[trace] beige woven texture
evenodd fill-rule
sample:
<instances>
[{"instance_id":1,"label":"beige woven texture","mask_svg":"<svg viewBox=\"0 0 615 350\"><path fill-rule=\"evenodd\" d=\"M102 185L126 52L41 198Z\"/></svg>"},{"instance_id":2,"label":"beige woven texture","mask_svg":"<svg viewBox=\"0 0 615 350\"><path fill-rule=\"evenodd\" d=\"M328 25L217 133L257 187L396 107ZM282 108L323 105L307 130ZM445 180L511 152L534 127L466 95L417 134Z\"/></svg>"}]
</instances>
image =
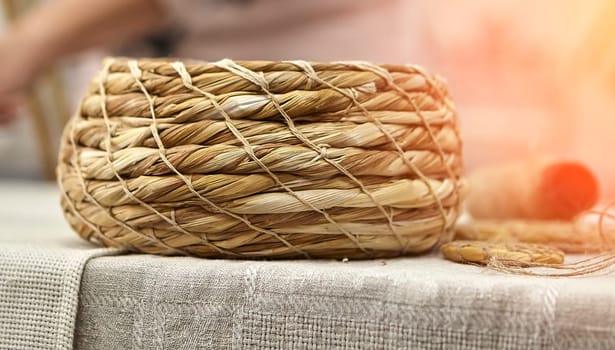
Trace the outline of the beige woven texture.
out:
<instances>
[{"instance_id":1,"label":"beige woven texture","mask_svg":"<svg viewBox=\"0 0 615 350\"><path fill-rule=\"evenodd\" d=\"M424 252L450 237L465 188L462 176L461 144L456 123L456 114L443 80L415 66L380 66L359 62L324 63L235 61L225 60L212 63L153 60L107 59L101 73L94 78L78 112L65 128L57 173L63 194L62 204L68 221L83 238L105 245L156 254L243 258L275 257L374 258Z\"/></svg>"}]
</instances>

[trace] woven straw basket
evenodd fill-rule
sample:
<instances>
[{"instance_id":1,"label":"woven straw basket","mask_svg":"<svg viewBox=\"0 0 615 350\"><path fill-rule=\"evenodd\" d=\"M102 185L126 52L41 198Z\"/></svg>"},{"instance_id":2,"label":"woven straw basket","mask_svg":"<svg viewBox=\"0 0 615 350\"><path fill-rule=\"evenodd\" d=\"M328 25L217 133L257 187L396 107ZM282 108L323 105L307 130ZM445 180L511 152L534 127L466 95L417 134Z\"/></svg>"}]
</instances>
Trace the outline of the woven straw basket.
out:
<instances>
[{"instance_id":1,"label":"woven straw basket","mask_svg":"<svg viewBox=\"0 0 615 350\"><path fill-rule=\"evenodd\" d=\"M123 247L133 251L170 255L179 254L206 257L257 258L262 257L363 258L388 257L427 251L451 234L463 192L461 148L454 108L443 81L415 66L373 65L364 62L310 63L299 61L275 62L222 60L216 63L151 60L107 59L101 73L94 79L78 111L66 127L63 138L58 173L64 211L71 226L84 238L108 246Z\"/></svg>"}]
</instances>

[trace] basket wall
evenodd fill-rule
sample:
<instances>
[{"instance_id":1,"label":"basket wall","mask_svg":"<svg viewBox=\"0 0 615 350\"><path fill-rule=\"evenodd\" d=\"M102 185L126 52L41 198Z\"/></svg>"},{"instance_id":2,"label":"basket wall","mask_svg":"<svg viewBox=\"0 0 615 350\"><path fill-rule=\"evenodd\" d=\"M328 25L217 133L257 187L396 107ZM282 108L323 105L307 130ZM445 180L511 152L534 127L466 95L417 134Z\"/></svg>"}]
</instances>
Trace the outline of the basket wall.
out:
<instances>
[{"instance_id":1,"label":"basket wall","mask_svg":"<svg viewBox=\"0 0 615 350\"><path fill-rule=\"evenodd\" d=\"M442 80L415 66L374 65L354 62L337 63L277 62L177 62L154 60L107 59L101 73L94 78L80 108L68 124L63 135L58 173L66 219L80 236L103 245L123 247L133 251L170 255L182 254L205 257L266 258L364 258L387 257L428 251L451 234L463 194L461 144L454 107Z\"/></svg>"}]
</instances>

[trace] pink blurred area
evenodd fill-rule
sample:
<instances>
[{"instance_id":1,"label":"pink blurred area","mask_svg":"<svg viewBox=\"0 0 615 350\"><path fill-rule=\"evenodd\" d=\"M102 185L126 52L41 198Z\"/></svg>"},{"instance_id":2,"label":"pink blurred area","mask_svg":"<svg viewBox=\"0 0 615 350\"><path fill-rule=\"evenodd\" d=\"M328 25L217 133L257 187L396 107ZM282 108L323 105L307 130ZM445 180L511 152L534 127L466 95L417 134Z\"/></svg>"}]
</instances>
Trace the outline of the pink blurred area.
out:
<instances>
[{"instance_id":1,"label":"pink blurred area","mask_svg":"<svg viewBox=\"0 0 615 350\"><path fill-rule=\"evenodd\" d=\"M610 133L615 130L615 119L609 115L615 95L615 84L609 83L615 66L615 50L609 48L615 37L615 4L608 0L579 1L575 0L483 0L459 1L431 0L354 0L295 2L278 2L274 0L253 1L240 16L231 8L224 8L204 24L197 10L172 1L171 11L176 11L189 28L187 38L177 47L180 56L214 59L229 56L236 59L299 59L325 61L340 60L365 60L381 63L417 63L447 78L460 115L465 146L465 157L468 170L497 161L516 160L546 154L583 161L597 171L606 195L615 195L615 165L610 162L607 150L615 145ZM208 45L199 45L205 39Z\"/></svg>"},{"instance_id":2,"label":"pink blurred area","mask_svg":"<svg viewBox=\"0 0 615 350\"><path fill-rule=\"evenodd\" d=\"M545 0L539 1L492 1L474 0L467 2L424 1L422 8L427 19L422 29L422 51L427 53L422 62L447 78L461 118L468 171L485 164L548 154L582 161L596 171L601 183L604 197L615 196L615 164L610 160L611 149L615 147L615 82L615 3L608 1Z\"/></svg>"}]
</instances>

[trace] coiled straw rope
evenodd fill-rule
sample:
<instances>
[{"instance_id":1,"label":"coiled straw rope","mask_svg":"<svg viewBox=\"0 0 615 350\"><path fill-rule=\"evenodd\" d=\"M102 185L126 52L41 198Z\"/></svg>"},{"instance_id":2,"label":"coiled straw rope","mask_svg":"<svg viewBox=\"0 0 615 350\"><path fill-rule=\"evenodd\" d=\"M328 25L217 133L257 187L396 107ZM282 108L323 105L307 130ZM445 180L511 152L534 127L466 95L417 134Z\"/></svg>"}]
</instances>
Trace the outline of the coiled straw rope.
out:
<instances>
[{"instance_id":1,"label":"coiled straw rope","mask_svg":"<svg viewBox=\"0 0 615 350\"><path fill-rule=\"evenodd\" d=\"M429 250L440 241L450 238L465 188L462 178L461 146L454 108L442 80L415 66L379 66L361 62L311 63L300 61L276 62L235 62L228 59L213 63L152 60L106 59L103 71L93 79L87 96L64 131L57 176L63 193L62 204L69 223L83 238L109 246L119 246L134 251L171 255L178 254L211 257L252 258L256 257L361 258L395 256Z\"/></svg>"}]
</instances>

